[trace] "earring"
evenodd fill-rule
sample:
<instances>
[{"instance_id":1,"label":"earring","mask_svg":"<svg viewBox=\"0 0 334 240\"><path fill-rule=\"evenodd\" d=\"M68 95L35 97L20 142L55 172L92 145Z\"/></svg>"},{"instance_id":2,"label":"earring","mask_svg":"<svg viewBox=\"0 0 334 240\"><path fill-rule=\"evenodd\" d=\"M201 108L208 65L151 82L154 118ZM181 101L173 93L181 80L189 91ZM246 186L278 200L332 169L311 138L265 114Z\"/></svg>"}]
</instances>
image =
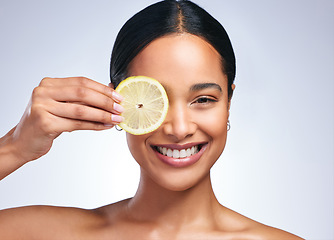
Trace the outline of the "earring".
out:
<instances>
[{"instance_id":1,"label":"earring","mask_svg":"<svg viewBox=\"0 0 334 240\"><path fill-rule=\"evenodd\" d=\"M121 131L124 130L117 125L115 125L115 128L117 131Z\"/></svg>"},{"instance_id":2,"label":"earring","mask_svg":"<svg viewBox=\"0 0 334 240\"><path fill-rule=\"evenodd\" d=\"M230 122L228 119L227 124L227 131L229 131L231 127Z\"/></svg>"}]
</instances>

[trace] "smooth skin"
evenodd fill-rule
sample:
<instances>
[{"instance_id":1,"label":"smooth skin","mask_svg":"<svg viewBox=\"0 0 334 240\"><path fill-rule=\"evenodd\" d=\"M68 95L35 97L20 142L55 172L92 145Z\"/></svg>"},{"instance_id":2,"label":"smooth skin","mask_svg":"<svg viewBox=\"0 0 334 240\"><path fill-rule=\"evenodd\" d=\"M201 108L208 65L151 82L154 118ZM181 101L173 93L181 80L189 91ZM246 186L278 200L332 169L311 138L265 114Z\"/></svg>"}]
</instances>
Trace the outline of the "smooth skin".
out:
<instances>
[{"instance_id":1,"label":"smooth skin","mask_svg":"<svg viewBox=\"0 0 334 240\"><path fill-rule=\"evenodd\" d=\"M245 217L221 205L216 199L211 186L210 169L224 150L227 134L227 121L229 116L230 100L227 93L227 78L222 70L220 56L212 46L200 38L189 34L164 36L152 42L134 59L129 68L130 75L143 75L155 78L166 88L170 103L168 114L163 124L154 132L138 136L127 134L127 140L131 152L141 169L141 177L138 190L133 198L93 210L40 206L36 206L2 210L0 214L0 239L167 239L281 239L302 239L294 235L262 224ZM119 115L122 110L118 104L122 99L112 89L85 78L70 78L65 80L61 79L45 79L33 93L31 102L19 125L0 140L0 165L2 178L29 161L36 159L45 154L50 148L54 139L63 132L84 129L101 130L110 128L120 120ZM183 167L175 167L163 162L157 153L155 146L165 146L172 148L200 144L206 148L200 154L199 160L193 164Z\"/></svg>"}]
</instances>

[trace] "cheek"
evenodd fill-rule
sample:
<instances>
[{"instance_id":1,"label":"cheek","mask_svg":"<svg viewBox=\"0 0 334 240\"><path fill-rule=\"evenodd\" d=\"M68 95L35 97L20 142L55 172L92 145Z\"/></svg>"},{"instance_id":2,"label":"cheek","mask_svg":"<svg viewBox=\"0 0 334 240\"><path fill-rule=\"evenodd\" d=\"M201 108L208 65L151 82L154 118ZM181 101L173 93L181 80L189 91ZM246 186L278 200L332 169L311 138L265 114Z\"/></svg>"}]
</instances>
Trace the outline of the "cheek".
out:
<instances>
[{"instance_id":1,"label":"cheek","mask_svg":"<svg viewBox=\"0 0 334 240\"><path fill-rule=\"evenodd\" d=\"M212 140L210 148L213 150L210 152L211 158L216 160L220 156L224 149L226 141L227 135L227 126L228 114L227 107L224 106L222 107L208 110L207 113L203 114L199 117L198 125L201 130Z\"/></svg>"},{"instance_id":2,"label":"cheek","mask_svg":"<svg viewBox=\"0 0 334 240\"><path fill-rule=\"evenodd\" d=\"M213 138L225 136L227 132L227 128L228 112L226 107L225 106L221 106L208 110L206 111L208 112L203 113L198 116L198 124L200 127L202 129L210 136Z\"/></svg>"},{"instance_id":3,"label":"cheek","mask_svg":"<svg viewBox=\"0 0 334 240\"><path fill-rule=\"evenodd\" d=\"M137 136L126 133L127 139L127 143L130 151L134 159L141 165L141 164L140 160L144 158L144 152L146 151L142 151L145 149L145 138L143 137L144 135Z\"/></svg>"}]
</instances>

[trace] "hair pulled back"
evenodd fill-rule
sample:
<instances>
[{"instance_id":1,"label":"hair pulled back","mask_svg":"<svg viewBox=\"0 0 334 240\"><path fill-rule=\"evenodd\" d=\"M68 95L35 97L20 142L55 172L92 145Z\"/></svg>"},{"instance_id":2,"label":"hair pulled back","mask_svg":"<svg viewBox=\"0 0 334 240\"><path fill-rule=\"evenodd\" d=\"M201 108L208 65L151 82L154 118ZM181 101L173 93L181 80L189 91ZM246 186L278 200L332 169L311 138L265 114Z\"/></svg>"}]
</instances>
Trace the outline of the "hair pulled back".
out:
<instances>
[{"instance_id":1,"label":"hair pulled back","mask_svg":"<svg viewBox=\"0 0 334 240\"><path fill-rule=\"evenodd\" d=\"M142 50L150 43L154 40L160 37L175 33L187 33L195 35L202 38L212 45L221 56L222 70L227 76L228 80L228 94L230 99L233 93L231 86L234 81L236 70L235 61L235 57L231 42L226 31L220 23L202 8L190 1L186 0L166 0L150 5L136 14L126 22L118 33L113 49L111 58L110 73L111 81L115 87L128 76L128 67L131 62L138 54Z\"/></svg>"}]
</instances>

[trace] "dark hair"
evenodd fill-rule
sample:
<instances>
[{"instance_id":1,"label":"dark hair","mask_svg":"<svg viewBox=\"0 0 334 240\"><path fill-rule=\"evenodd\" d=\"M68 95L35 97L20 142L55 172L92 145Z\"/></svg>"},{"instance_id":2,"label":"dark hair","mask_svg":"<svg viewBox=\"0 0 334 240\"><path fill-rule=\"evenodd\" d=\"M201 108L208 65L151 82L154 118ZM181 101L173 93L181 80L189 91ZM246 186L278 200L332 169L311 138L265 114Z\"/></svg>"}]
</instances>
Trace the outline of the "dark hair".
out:
<instances>
[{"instance_id":1,"label":"dark hair","mask_svg":"<svg viewBox=\"0 0 334 240\"><path fill-rule=\"evenodd\" d=\"M221 56L222 66L222 71L227 75L228 81L228 94L230 99L233 93L231 86L234 81L236 69L234 52L229 38L223 26L214 18L202 8L190 1L184 0L166 0L151 5L136 14L125 23L118 34L112 51L110 73L111 81L115 87L128 76L128 67L131 62L138 54L144 48L155 39L167 35L175 33L189 33L200 37L205 40L213 46Z\"/></svg>"}]
</instances>

